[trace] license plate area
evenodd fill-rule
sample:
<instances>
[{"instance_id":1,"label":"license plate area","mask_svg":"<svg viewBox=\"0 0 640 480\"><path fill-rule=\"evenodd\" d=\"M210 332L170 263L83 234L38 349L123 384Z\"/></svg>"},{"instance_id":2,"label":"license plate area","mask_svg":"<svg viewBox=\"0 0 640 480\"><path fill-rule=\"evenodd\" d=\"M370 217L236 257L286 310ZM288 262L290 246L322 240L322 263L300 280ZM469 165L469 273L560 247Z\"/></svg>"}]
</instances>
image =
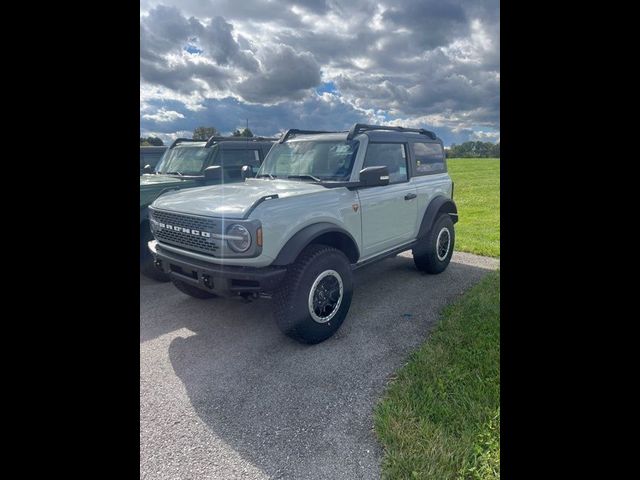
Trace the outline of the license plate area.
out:
<instances>
[{"instance_id":1,"label":"license plate area","mask_svg":"<svg viewBox=\"0 0 640 480\"><path fill-rule=\"evenodd\" d=\"M174 264L170 264L170 269L172 272L185 277L190 278L197 281L198 279L198 273L197 271L184 269L180 266Z\"/></svg>"}]
</instances>

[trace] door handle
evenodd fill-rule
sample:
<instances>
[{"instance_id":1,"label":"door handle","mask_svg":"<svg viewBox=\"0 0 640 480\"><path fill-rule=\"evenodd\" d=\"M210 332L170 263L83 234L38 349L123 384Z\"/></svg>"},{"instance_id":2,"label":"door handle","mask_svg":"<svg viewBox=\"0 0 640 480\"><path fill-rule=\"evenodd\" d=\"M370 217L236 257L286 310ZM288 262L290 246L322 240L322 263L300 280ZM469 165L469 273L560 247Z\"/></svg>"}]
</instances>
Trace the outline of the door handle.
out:
<instances>
[{"instance_id":1,"label":"door handle","mask_svg":"<svg viewBox=\"0 0 640 480\"><path fill-rule=\"evenodd\" d=\"M418 196L414 193L410 193L404 196L404 200L410 200L415 198Z\"/></svg>"}]
</instances>

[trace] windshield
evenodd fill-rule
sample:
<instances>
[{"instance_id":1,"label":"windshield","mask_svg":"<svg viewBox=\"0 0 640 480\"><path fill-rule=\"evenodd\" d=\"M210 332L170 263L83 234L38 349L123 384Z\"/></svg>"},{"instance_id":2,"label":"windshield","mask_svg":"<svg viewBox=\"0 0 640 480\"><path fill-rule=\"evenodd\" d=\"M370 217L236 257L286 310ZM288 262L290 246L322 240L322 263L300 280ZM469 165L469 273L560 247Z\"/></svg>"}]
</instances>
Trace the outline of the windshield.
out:
<instances>
[{"instance_id":1,"label":"windshield","mask_svg":"<svg viewBox=\"0 0 640 480\"><path fill-rule=\"evenodd\" d=\"M199 147L176 147L167 151L156 167L155 172L163 174L198 175L202 175L202 168L208 156L216 147L209 148Z\"/></svg>"},{"instance_id":2,"label":"windshield","mask_svg":"<svg viewBox=\"0 0 640 480\"><path fill-rule=\"evenodd\" d=\"M265 159L257 175L278 178L290 178L306 180L314 180L345 181L349 179L358 148L358 141L296 141L275 144Z\"/></svg>"}]
</instances>

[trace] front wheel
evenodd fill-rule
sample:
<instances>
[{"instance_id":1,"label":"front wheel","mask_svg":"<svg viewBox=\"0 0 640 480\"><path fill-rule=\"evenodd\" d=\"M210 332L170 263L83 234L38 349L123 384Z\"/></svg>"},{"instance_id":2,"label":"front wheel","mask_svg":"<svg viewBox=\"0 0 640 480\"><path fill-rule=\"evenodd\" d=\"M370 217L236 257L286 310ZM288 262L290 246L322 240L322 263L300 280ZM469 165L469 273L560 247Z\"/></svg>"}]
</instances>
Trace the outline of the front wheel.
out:
<instances>
[{"instance_id":1,"label":"front wheel","mask_svg":"<svg viewBox=\"0 0 640 480\"><path fill-rule=\"evenodd\" d=\"M350 306L353 290L352 272L350 262L342 252L330 246L313 244L305 248L290 268L282 284L274 293L275 319L282 332L301 343L313 344L321 342L329 338L339 329L347 314Z\"/></svg>"},{"instance_id":2,"label":"front wheel","mask_svg":"<svg viewBox=\"0 0 640 480\"><path fill-rule=\"evenodd\" d=\"M438 274L445 270L450 262L453 253L455 237L453 222L448 214L443 214L435 221L433 226L428 234L413 251L414 262L417 268L422 271L433 274Z\"/></svg>"}]
</instances>

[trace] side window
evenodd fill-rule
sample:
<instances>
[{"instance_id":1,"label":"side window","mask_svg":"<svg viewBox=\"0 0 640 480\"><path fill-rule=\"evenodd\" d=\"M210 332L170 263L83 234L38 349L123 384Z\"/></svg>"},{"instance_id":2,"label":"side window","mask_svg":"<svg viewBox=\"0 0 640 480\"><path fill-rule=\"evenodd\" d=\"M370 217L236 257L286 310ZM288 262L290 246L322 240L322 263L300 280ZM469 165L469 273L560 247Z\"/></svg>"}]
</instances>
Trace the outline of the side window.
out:
<instances>
[{"instance_id":1,"label":"side window","mask_svg":"<svg viewBox=\"0 0 640 480\"><path fill-rule=\"evenodd\" d=\"M446 170L444 154L441 144L437 143L431 143L415 142L411 144L413 151L413 155L415 162L415 175L425 175L445 172Z\"/></svg>"},{"instance_id":2,"label":"side window","mask_svg":"<svg viewBox=\"0 0 640 480\"><path fill-rule=\"evenodd\" d=\"M236 166L240 167L244 165L250 165L254 167L259 167L260 163L260 159L258 150L243 150L229 149L227 150L221 150L219 157L220 165L229 166Z\"/></svg>"},{"instance_id":3,"label":"side window","mask_svg":"<svg viewBox=\"0 0 640 480\"><path fill-rule=\"evenodd\" d=\"M396 183L403 182L408 180L407 165L407 158L405 145L396 143L391 144L381 143L369 143L363 165L363 168L375 166L387 166L390 178L388 183Z\"/></svg>"}]
</instances>

